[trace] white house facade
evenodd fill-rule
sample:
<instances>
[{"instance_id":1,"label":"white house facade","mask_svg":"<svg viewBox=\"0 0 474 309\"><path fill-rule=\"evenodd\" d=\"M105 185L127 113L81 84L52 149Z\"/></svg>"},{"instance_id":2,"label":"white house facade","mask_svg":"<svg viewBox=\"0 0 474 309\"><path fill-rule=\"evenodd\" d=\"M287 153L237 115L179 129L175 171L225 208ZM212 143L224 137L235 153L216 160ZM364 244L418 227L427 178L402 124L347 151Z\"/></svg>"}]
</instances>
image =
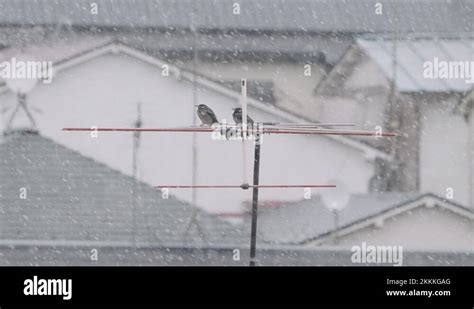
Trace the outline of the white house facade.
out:
<instances>
[{"instance_id":1,"label":"white house facade","mask_svg":"<svg viewBox=\"0 0 474 309\"><path fill-rule=\"evenodd\" d=\"M97 139L88 132L66 132L60 130L65 127L132 127L137 118L137 103L141 104L143 127L171 127L192 125L195 112L193 97L193 88L197 91L197 102L206 104L213 108L219 119L231 120L232 108L238 106L240 94L169 65L169 75L163 74L164 62L120 43L99 41L87 42L81 41L76 45L71 43L56 49L54 45L32 46L36 58L55 56L54 76L52 84L39 84L27 97L28 106L41 113L33 112L39 131L46 137L130 175L132 171L133 141L132 133L113 133L99 132ZM325 183L335 178L343 179L354 193L367 193L369 180L373 175L373 167L370 158L387 155L363 143L339 137L283 136L264 136L262 149L261 184L316 183ZM138 178L151 185L180 185L192 184L193 158L193 133L142 133L138 154ZM242 142L214 140L207 134L197 133L196 138L196 184L242 184ZM251 191L231 190L196 191L195 204L213 212L240 212L242 202L249 200ZM272 106L249 99L249 114L258 121L299 121L299 119ZM261 199L292 201L304 197L304 189L262 190ZM16 106L16 96L4 87L0 97L6 106ZM170 189L171 194L188 201L193 201L191 190ZM20 113L12 125L21 127L27 120ZM4 130L12 109L1 117ZM248 143L247 156L252 159L253 147ZM251 179L251 166L247 171L247 178ZM319 194L315 189L311 194Z\"/></svg>"}]
</instances>

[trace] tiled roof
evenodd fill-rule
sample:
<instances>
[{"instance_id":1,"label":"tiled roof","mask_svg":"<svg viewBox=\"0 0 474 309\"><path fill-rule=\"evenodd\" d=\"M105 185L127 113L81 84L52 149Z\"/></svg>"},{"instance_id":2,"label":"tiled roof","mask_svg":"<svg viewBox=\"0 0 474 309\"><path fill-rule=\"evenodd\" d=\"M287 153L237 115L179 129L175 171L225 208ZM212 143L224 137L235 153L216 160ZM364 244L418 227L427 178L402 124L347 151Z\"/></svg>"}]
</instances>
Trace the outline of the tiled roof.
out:
<instances>
[{"instance_id":1,"label":"tiled roof","mask_svg":"<svg viewBox=\"0 0 474 309\"><path fill-rule=\"evenodd\" d=\"M91 14L91 0L60 1L42 0L0 0L0 24L56 24L60 22L67 22L73 25L86 26L135 27L178 28L189 28L192 22L199 29L226 29L272 31L313 31L320 32L335 31L357 33L385 32L392 29L391 21L397 15L399 19L400 32L437 32L450 33L469 32L469 27L472 26L473 4L471 0L436 0L398 1L386 0L376 1L382 4L383 15L375 15L374 0L247 0L98 0L92 1L98 4L98 15ZM233 3L240 3L240 15L233 15Z\"/></svg>"},{"instance_id":2,"label":"tiled roof","mask_svg":"<svg viewBox=\"0 0 474 309\"><path fill-rule=\"evenodd\" d=\"M230 224L191 205L174 198L162 199L161 192L143 183L136 183L136 194L135 229L133 229L133 179L104 165L60 145L34 132L10 132L0 144L0 241L36 243L51 241L62 241L74 243L133 243L133 233L138 244L168 247L218 247L237 246L249 238ZM196 219L204 235L201 235L195 224L186 234L189 221L196 210ZM20 198L22 188L26 188L26 199Z\"/></svg>"}]
</instances>

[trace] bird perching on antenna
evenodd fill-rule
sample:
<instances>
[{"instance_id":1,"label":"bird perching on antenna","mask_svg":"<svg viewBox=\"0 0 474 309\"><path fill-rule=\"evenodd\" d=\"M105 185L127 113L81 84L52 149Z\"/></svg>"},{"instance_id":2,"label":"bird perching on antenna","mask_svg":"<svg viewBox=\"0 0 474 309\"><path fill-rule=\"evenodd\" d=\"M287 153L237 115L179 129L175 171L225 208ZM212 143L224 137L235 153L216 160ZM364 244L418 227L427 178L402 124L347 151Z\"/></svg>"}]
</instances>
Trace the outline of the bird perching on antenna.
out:
<instances>
[{"instance_id":1,"label":"bird perching on antenna","mask_svg":"<svg viewBox=\"0 0 474 309\"><path fill-rule=\"evenodd\" d=\"M233 109L234 111L232 117L233 115L233 120L234 120L236 124L242 124L242 108L238 107ZM247 124L253 126L254 122L252 118L251 117L247 115Z\"/></svg>"},{"instance_id":2,"label":"bird perching on antenna","mask_svg":"<svg viewBox=\"0 0 474 309\"><path fill-rule=\"evenodd\" d=\"M215 124L218 124L219 122L214 112L211 108L204 104L201 104L197 105L197 114L202 123L203 126L211 126Z\"/></svg>"}]
</instances>

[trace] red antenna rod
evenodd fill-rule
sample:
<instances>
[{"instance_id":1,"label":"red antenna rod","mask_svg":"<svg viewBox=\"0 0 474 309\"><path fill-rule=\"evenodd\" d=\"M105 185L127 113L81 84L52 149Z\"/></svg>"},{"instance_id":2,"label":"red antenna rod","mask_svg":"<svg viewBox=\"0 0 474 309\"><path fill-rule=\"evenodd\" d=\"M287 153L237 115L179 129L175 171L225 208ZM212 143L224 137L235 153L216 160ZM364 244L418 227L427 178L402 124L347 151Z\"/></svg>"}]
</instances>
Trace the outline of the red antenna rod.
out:
<instances>
[{"instance_id":1,"label":"red antenna rod","mask_svg":"<svg viewBox=\"0 0 474 309\"><path fill-rule=\"evenodd\" d=\"M356 124L342 123L283 123L273 122L265 123L264 121L263 125L267 126L271 126L292 127L300 127L317 128L323 126L331 126L350 127L354 127L355 125Z\"/></svg>"},{"instance_id":2,"label":"red antenna rod","mask_svg":"<svg viewBox=\"0 0 474 309\"><path fill-rule=\"evenodd\" d=\"M115 132L133 132L137 131L142 132L212 132L215 130L210 127L201 127L203 128L195 127L187 127L165 128L97 128L91 127L93 128L63 128L62 131L92 131Z\"/></svg>"},{"instance_id":3,"label":"red antenna rod","mask_svg":"<svg viewBox=\"0 0 474 309\"><path fill-rule=\"evenodd\" d=\"M393 132L380 133L373 131L355 131L345 130L347 131L341 130L313 130L305 129L301 130L281 129L263 129L263 134L290 134L313 135L338 135L355 136L359 136L390 137L394 137L399 135Z\"/></svg>"},{"instance_id":4,"label":"red antenna rod","mask_svg":"<svg viewBox=\"0 0 474 309\"><path fill-rule=\"evenodd\" d=\"M161 189L165 189L165 188L169 189L173 188L174 189L210 189L208 188L217 189L231 189L238 188L242 189L255 188L333 188L337 185L325 184L320 185L316 184L300 184L278 185L257 185L243 184L241 185L165 185L155 186L155 188Z\"/></svg>"}]
</instances>

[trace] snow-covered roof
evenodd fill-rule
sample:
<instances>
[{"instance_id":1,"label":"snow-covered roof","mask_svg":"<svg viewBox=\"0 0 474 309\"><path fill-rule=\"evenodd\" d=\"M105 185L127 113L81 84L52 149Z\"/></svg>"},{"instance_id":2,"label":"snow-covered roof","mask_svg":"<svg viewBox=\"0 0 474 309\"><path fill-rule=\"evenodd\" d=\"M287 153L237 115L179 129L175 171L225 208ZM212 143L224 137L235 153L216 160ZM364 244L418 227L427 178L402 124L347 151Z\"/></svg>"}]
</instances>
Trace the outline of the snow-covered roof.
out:
<instances>
[{"instance_id":1,"label":"snow-covered roof","mask_svg":"<svg viewBox=\"0 0 474 309\"><path fill-rule=\"evenodd\" d=\"M446 40L424 39L417 39L413 40L401 40L396 42L396 86L399 92L417 92L421 91L432 92L465 92L472 88L472 84L466 82L466 79L460 78L453 79L425 78L423 74L424 72L424 63L429 61L434 63L436 57L440 61L454 62L455 61L474 61L474 39L458 39ZM380 67L382 71L389 80L393 79L393 72L392 68L393 40L376 40L358 39L357 43L374 62Z\"/></svg>"},{"instance_id":2,"label":"snow-covered roof","mask_svg":"<svg viewBox=\"0 0 474 309\"><path fill-rule=\"evenodd\" d=\"M390 21L397 17L400 32L435 32L456 34L472 30L471 17L473 13L472 1L466 0L434 0L403 1L383 0L378 1L382 6L383 14L375 14L374 0L241 0L237 1L231 0L96 0L98 14L91 14L91 0L62 1L40 0L0 0L0 24L27 24L32 25L66 23L79 26L130 27L143 27L189 29L192 23L199 30L220 29L224 30L263 31L338 32L361 33L386 32L394 29ZM240 4L240 14L233 14L234 3Z\"/></svg>"},{"instance_id":3,"label":"snow-covered roof","mask_svg":"<svg viewBox=\"0 0 474 309\"><path fill-rule=\"evenodd\" d=\"M317 196L309 200L300 201L281 208L262 211L259 217L259 237L263 242L281 244L303 244L314 242L335 232L333 213L325 206L320 197ZM338 235L341 235L342 231L350 232L377 222L377 218L395 215L421 205L438 205L449 209L474 220L474 212L470 209L450 201L445 200L431 194L403 193L387 193L352 195L347 206L338 212L339 224Z\"/></svg>"},{"instance_id":4,"label":"snow-covered roof","mask_svg":"<svg viewBox=\"0 0 474 309\"><path fill-rule=\"evenodd\" d=\"M138 244L177 248L196 247L219 247L234 246L248 242L248 237L235 227L219 218L171 196L167 199L162 199L161 192L142 182L136 183L136 212L132 212L133 179L100 163L62 146L32 131L14 131L6 135L0 144L0 244L16 245L111 245L132 246L134 236ZM189 222L195 213L198 226L193 223L187 233ZM25 198L20 198L23 191Z\"/></svg>"}]
</instances>

